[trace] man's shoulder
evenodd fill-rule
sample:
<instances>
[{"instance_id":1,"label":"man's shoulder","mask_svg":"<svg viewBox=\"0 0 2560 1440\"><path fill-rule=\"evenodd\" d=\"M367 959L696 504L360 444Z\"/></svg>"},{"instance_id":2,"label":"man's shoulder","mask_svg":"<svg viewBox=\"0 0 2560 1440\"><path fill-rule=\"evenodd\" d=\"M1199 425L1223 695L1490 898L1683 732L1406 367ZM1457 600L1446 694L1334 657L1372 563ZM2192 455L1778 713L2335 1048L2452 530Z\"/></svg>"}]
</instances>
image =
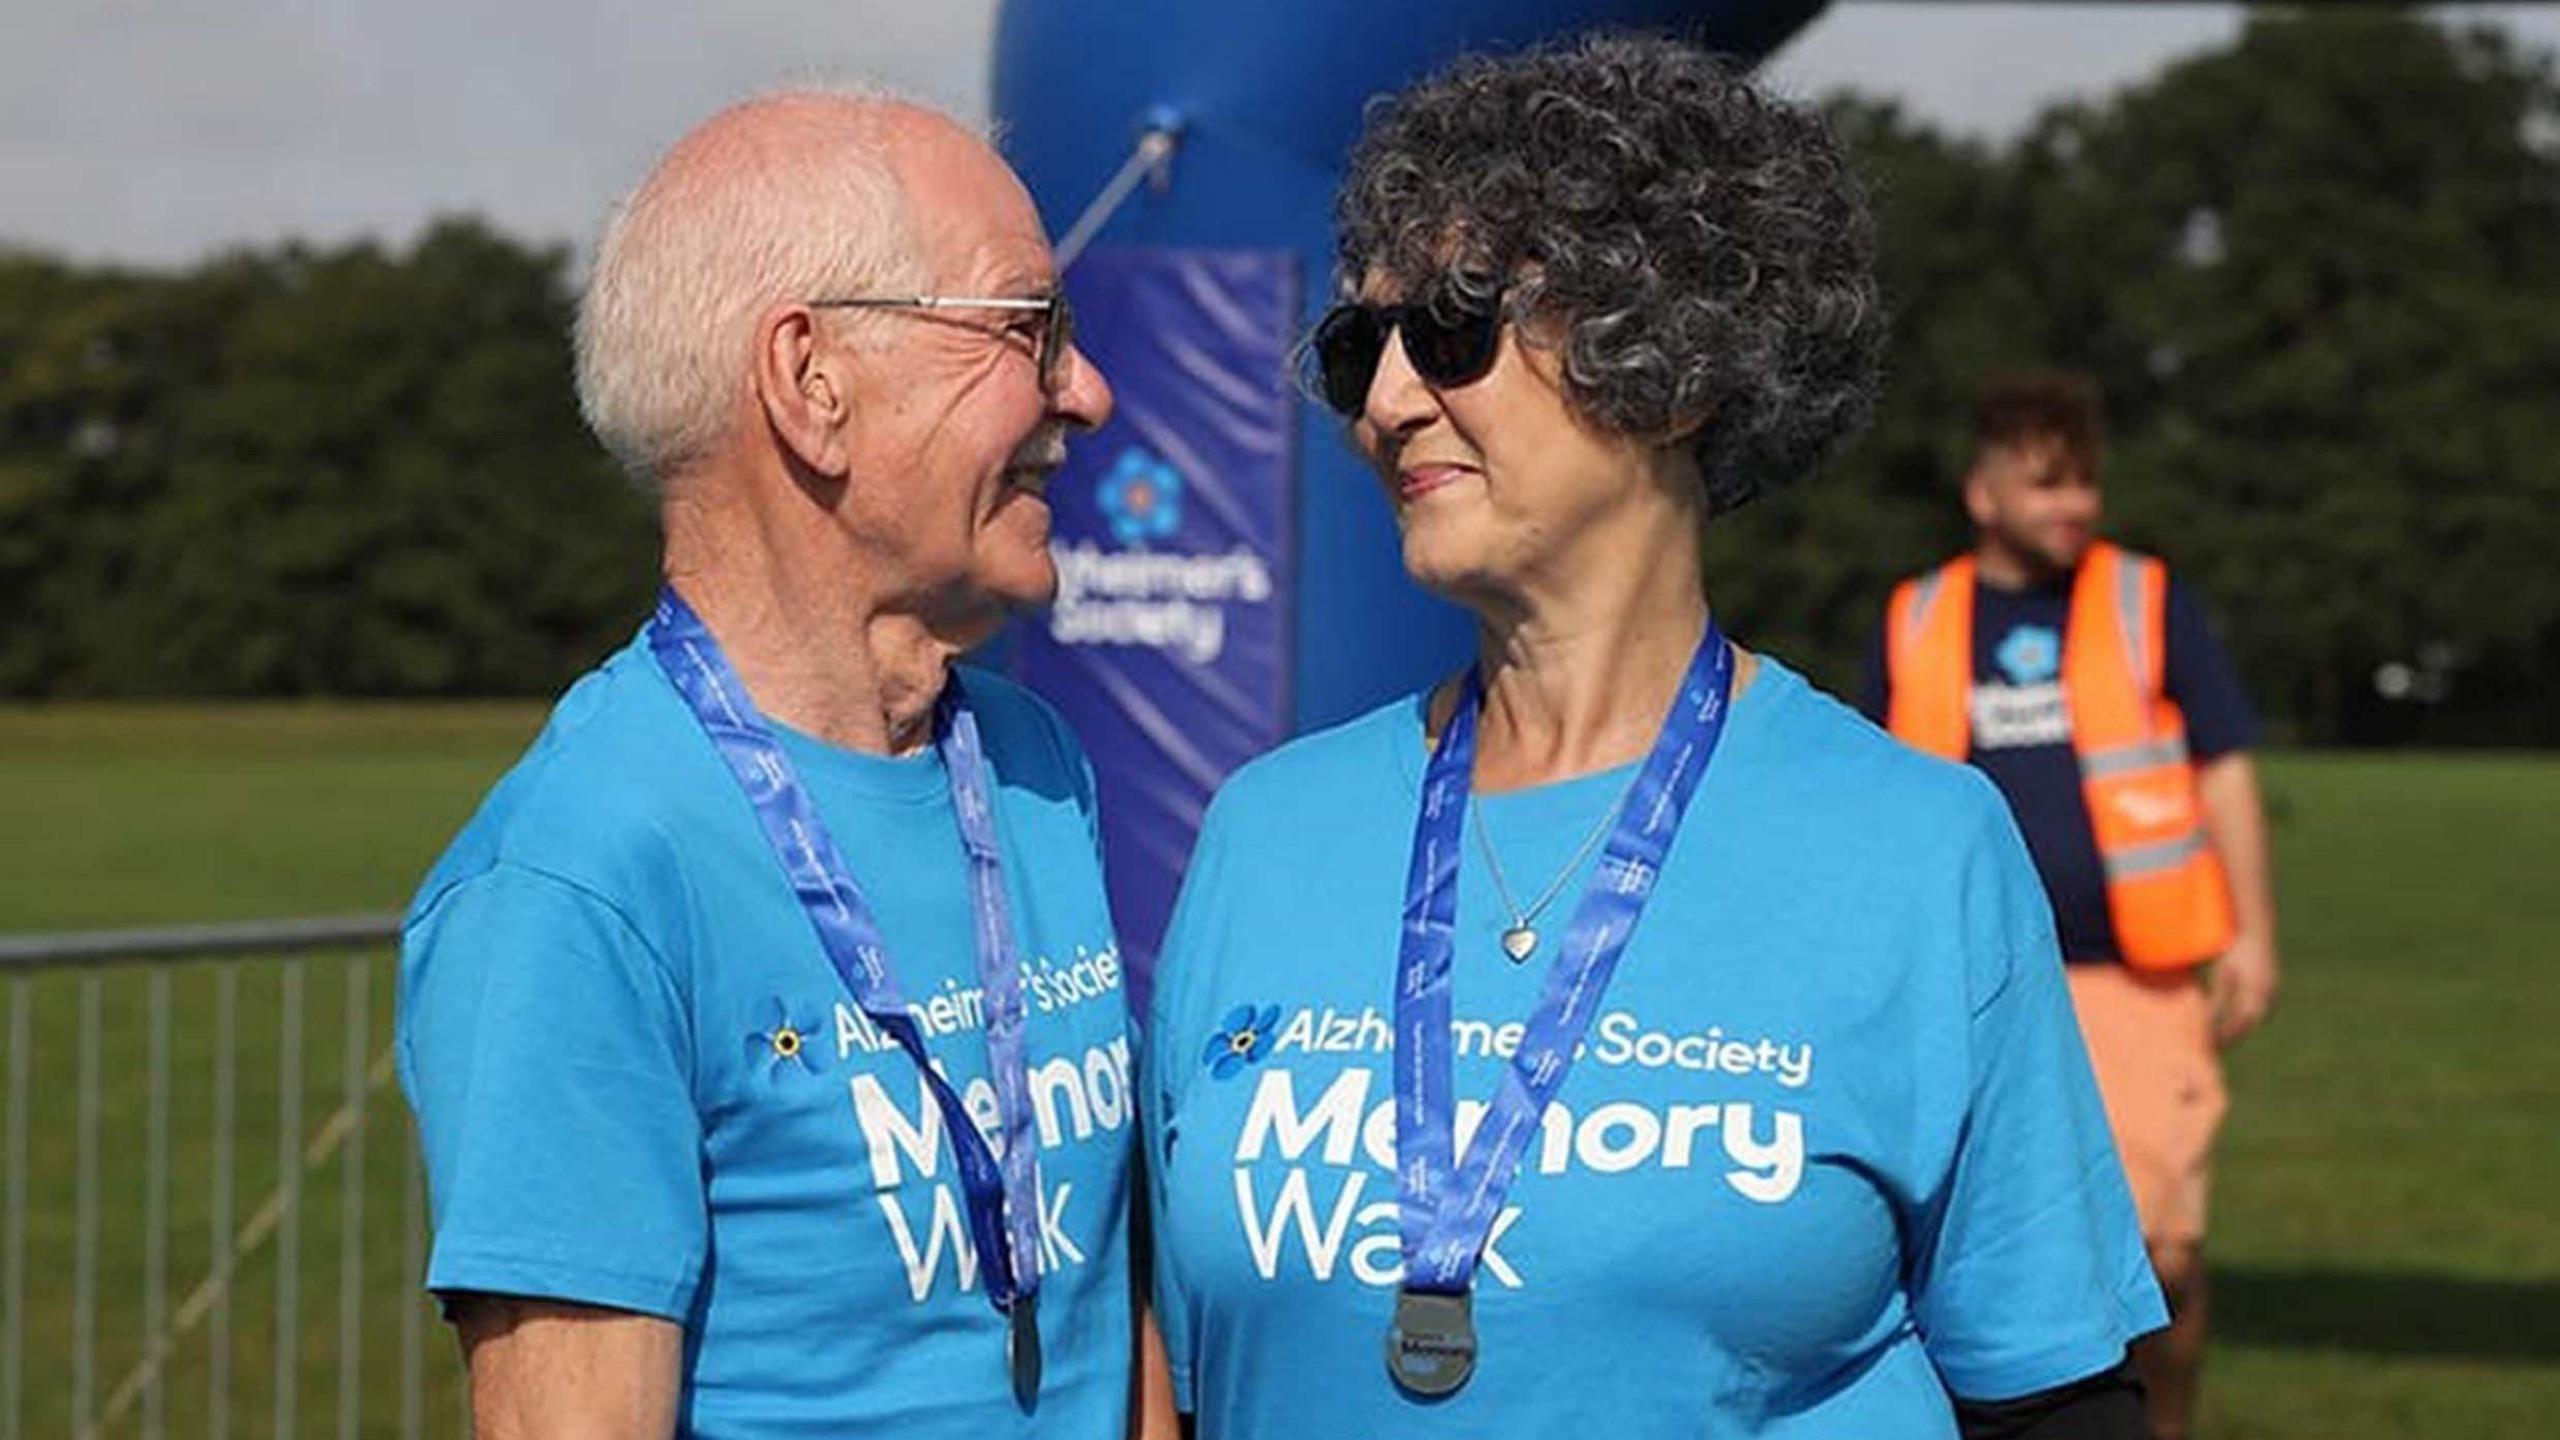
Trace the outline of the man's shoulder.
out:
<instances>
[{"instance_id":1,"label":"man's shoulder","mask_svg":"<svg viewBox=\"0 0 2560 1440\"><path fill-rule=\"evenodd\" d=\"M1942 556L1917 568L1906 571L1896 577L1892 588L1897 589L1904 585L1921 584L1946 578L1961 565L1971 561L1972 551L1960 550Z\"/></svg>"},{"instance_id":2,"label":"man's shoulder","mask_svg":"<svg viewBox=\"0 0 2560 1440\"><path fill-rule=\"evenodd\" d=\"M1885 591L1887 608L1907 590L1925 592L1959 576L1969 576L1972 572L1972 550L1960 550L1943 556L1917 568L1903 572L1896 576Z\"/></svg>"},{"instance_id":3,"label":"man's shoulder","mask_svg":"<svg viewBox=\"0 0 2560 1440\"><path fill-rule=\"evenodd\" d=\"M542 730L491 791L431 871L412 903L413 920L454 887L503 866L550 876L609 900L653 885L672 858L672 836L688 829L688 814L702 809L724 775L714 754L645 649L635 644L620 651L571 685L556 703Z\"/></svg>"},{"instance_id":4,"label":"man's shoulder","mask_svg":"<svg viewBox=\"0 0 2560 1440\"><path fill-rule=\"evenodd\" d=\"M997 672L970 665L954 666L954 681L966 696L995 762L1003 769L1026 765L1055 765L1070 773L1082 770L1084 755L1081 744L1061 713L1048 700L1022 684Z\"/></svg>"}]
</instances>

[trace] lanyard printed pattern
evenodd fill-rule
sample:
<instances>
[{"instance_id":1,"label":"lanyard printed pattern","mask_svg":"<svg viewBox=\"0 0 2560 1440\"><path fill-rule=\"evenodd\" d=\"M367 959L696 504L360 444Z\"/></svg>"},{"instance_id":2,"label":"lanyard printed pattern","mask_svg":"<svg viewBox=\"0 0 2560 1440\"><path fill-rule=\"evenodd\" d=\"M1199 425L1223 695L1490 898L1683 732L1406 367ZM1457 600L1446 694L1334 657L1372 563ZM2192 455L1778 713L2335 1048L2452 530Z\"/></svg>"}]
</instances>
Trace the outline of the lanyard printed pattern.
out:
<instances>
[{"instance_id":1,"label":"lanyard printed pattern","mask_svg":"<svg viewBox=\"0 0 2560 1440\"><path fill-rule=\"evenodd\" d=\"M663 590L647 637L651 651L739 783L835 971L860 1010L910 1056L930 1090L955 1153L979 1267L995 1308L1006 1311L1038 1290L1038 1160L1025 1057L1026 1013L994 827L984 752L977 723L954 675L937 708L936 737L970 865L978 978L984 987L986 1041L1005 1142L1000 1165L952 1084L932 1063L915 1018L909 1013L870 906L764 719L706 626L671 586Z\"/></svg>"},{"instance_id":2,"label":"lanyard printed pattern","mask_svg":"<svg viewBox=\"0 0 2560 1440\"><path fill-rule=\"evenodd\" d=\"M1394 1059L1400 1224L1407 1290L1454 1295L1468 1292L1485 1241L1548 1105L1558 1092L1647 900L1683 816L1724 730L1733 671L1732 651L1711 616L1653 748L1633 782L1592 881L1581 898L1518 1048L1462 1161L1455 1156L1451 1018L1451 980L1460 842L1471 784L1483 678L1472 666L1426 771L1414 838L1400 938Z\"/></svg>"}]
</instances>

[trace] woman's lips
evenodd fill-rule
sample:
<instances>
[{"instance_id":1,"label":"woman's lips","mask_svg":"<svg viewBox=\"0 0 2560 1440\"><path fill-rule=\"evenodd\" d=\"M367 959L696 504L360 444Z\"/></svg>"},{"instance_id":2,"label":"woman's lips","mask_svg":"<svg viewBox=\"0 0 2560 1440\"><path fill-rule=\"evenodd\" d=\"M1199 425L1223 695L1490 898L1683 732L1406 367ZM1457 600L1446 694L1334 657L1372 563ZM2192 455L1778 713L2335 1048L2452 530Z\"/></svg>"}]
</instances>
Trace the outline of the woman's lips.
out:
<instances>
[{"instance_id":1,"label":"woman's lips","mask_svg":"<svg viewBox=\"0 0 2560 1440\"><path fill-rule=\"evenodd\" d=\"M1400 500L1410 501L1473 473L1467 466L1431 464L1404 468L1398 472L1398 495Z\"/></svg>"}]
</instances>

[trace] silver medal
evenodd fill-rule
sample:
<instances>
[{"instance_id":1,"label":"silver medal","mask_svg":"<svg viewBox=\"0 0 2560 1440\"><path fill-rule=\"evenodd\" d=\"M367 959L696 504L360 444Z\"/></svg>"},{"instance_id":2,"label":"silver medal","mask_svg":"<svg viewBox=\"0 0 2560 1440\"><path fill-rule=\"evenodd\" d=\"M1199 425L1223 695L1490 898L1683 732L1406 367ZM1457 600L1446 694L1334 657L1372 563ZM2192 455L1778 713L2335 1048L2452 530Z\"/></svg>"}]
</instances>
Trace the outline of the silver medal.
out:
<instances>
[{"instance_id":1,"label":"silver medal","mask_svg":"<svg viewBox=\"0 0 2560 1440\"><path fill-rule=\"evenodd\" d=\"M1402 1389L1421 1398L1439 1398L1453 1393L1466 1384L1474 1369L1479 1345L1471 1316L1471 1293L1440 1294L1401 1288L1385 1343L1385 1358L1391 1378Z\"/></svg>"},{"instance_id":2,"label":"silver medal","mask_svg":"<svg viewBox=\"0 0 2560 1440\"><path fill-rule=\"evenodd\" d=\"M1014 1393L1018 1406L1027 1411L1034 1407L1042 1379L1042 1350L1036 1315L1036 1292L1016 1295L1007 1313L1007 1355Z\"/></svg>"}]
</instances>

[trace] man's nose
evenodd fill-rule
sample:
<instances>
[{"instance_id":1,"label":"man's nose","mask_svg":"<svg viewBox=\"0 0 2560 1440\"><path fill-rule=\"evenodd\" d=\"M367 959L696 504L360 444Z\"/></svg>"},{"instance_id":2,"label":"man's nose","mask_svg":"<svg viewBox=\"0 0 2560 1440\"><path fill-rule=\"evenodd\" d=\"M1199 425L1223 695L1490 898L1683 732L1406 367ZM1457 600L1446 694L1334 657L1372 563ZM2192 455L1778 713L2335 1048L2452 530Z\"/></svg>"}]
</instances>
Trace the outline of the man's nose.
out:
<instances>
[{"instance_id":1,"label":"man's nose","mask_svg":"<svg viewBox=\"0 0 2560 1440\"><path fill-rule=\"evenodd\" d=\"M1097 428L1107 421L1115 406L1113 392L1101 370L1080 347L1070 345L1060 385L1050 407L1053 412L1082 430Z\"/></svg>"}]
</instances>

